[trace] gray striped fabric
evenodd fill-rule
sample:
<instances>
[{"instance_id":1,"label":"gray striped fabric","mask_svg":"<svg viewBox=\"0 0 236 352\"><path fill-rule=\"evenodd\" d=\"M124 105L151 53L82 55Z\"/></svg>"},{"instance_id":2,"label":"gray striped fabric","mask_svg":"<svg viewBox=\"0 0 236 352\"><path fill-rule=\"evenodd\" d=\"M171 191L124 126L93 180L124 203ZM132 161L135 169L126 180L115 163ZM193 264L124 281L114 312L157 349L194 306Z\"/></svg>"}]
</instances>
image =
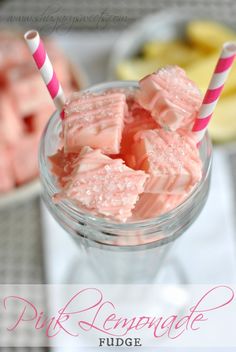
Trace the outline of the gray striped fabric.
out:
<instances>
[{"instance_id":1,"label":"gray striped fabric","mask_svg":"<svg viewBox=\"0 0 236 352\"><path fill-rule=\"evenodd\" d=\"M43 259L41 235L40 209L39 204L39 198L31 201L24 203L19 206L13 206L0 210L0 284L39 284L44 282L43 267ZM6 332L6 328L11 325L11 322L16 321L17 316L13 304L7 314L1 317L1 311L0 309L0 352L7 351L30 351L35 349L27 349L21 348L17 349L1 347L2 346L9 346L13 344L17 346L27 345L27 341L31 340L31 345L39 346L44 344L45 337L41 334L32 334L33 325L30 327L23 327L23 329L14 333L14 340ZM45 293L43 286L32 291L33 302L39 307L45 307L46 303ZM45 351L39 348L34 351Z\"/></svg>"},{"instance_id":2,"label":"gray striped fabric","mask_svg":"<svg viewBox=\"0 0 236 352\"><path fill-rule=\"evenodd\" d=\"M54 30L89 29L122 29L126 27L135 20L148 14L172 7L188 6L191 9L198 9L211 14L212 17L220 17L228 22L233 22L236 14L236 2L233 0L208 0L206 5L206 0L144 0L131 0L127 1L107 0L71 0L63 1L51 0L50 2L47 0L34 1L26 0L10 0L2 3L0 14L0 23L7 26L9 25L23 28L36 27L47 32Z\"/></svg>"}]
</instances>

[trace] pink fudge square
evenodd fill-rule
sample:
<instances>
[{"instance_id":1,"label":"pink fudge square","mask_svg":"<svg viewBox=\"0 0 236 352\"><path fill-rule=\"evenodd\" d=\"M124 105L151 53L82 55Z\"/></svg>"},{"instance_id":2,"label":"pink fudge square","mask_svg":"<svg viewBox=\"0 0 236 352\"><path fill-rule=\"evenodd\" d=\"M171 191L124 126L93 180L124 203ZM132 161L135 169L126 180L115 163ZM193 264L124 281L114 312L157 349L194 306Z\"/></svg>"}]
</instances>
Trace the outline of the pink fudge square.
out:
<instances>
[{"instance_id":1,"label":"pink fudge square","mask_svg":"<svg viewBox=\"0 0 236 352\"><path fill-rule=\"evenodd\" d=\"M88 146L100 149L105 153L110 154L118 154L120 150L120 144L124 121L124 117L126 110L126 100L125 95L121 93L99 94L83 94L78 93L73 95L69 101L65 104L65 118L63 121L63 126L64 144L65 152L80 152L81 147Z\"/></svg>"},{"instance_id":2,"label":"pink fudge square","mask_svg":"<svg viewBox=\"0 0 236 352\"><path fill-rule=\"evenodd\" d=\"M132 220L139 220L151 218L154 218L163 214L173 209L183 202L187 195L186 193L178 195L161 194L143 193L140 197L133 211Z\"/></svg>"},{"instance_id":3,"label":"pink fudge square","mask_svg":"<svg viewBox=\"0 0 236 352\"><path fill-rule=\"evenodd\" d=\"M80 158L61 194L61 196L72 200L92 211L99 215L105 216L119 221L124 222L132 215L132 210L144 188L144 184L148 176L142 171L136 171L131 169L124 165L123 160L119 159L112 159L107 156L102 154L100 150L94 150L84 147L81 152Z\"/></svg>"},{"instance_id":4,"label":"pink fudge square","mask_svg":"<svg viewBox=\"0 0 236 352\"><path fill-rule=\"evenodd\" d=\"M14 101L19 116L24 117L33 114L39 110L45 105L50 105L54 107L53 103L45 85L39 73L34 66L34 63L30 64L26 64L9 69L7 73L8 91Z\"/></svg>"},{"instance_id":5,"label":"pink fudge square","mask_svg":"<svg viewBox=\"0 0 236 352\"><path fill-rule=\"evenodd\" d=\"M21 137L23 133L24 127L23 123L20 117L18 116L14 107L14 104L10 97L5 93L1 91L0 96L0 141L12 145L12 144L16 144L17 142Z\"/></svg>"},{"instance_id":6,"label":"pink fudge square","mask_svg":"<svg viewBox=\"0 0 236 352\"><path fill-rule=\"evenodd\" d=\"M201 180L202 172L202 163L199 154L199 152L191 132L183 131L173 132L161 130L149 130L138 133L135 137L136 141L133 146L133 150L136 160L136 164L137 168L144 170L150 175L150 177L145 186L145 192L150 193L181 194L188 192Z\"/></svg>"},{"instance_id":7,"label":"pink fudge square","mask_svg":"<svg viewBox=\"0 0 236 352\"><path fill-rule=\"evenodd\" d=\"M8 148L4 145L0 145L0 193L6 192L14 188L15 184L14 176L12 166L11 154L9 148Z\"/></svg>"},{"instance_id":8,"label":"pink fudge square","mask_svg":"<svg viewBox=\"0 0 236 352\"><path fill-rule=\"evenodd\" d=\"M133 138L134 136L137 132L149 129L156 129L159 127L158 125L152 117L149 111L146 110L141 107L137 102L132 102L134 103L130 106L129 111L125 118L124 129L123 129L121 145L121 154L125 154L130 153L130 149L131 145L133 142Z\"/></svg>"},{"instance_id":9,"label":"pink fudge square","mask_svg":"<svg viewBox=\"0 0 236 352\"><path fill-rule=\"evenodd\" d=\"M36 177L38 174L38 148L40 136L35 134L25 135L19 144L13 149L12 154L12 162L15 178L17 185L20 185L29 181Z\"/></svg>"},{"instance_id":10,"label":"pink fudge square","mask_svg":"<svg viewBox=\"0 0 236 352\"><path fill-rule=\"evenodd\" d=\"M145 77L139 82L140 86L140 90L138 96L138 100L141 106L150 111L157 123L170 130L176 130L180 128L191 129L192 126L200 107L202 99L198 88L186 75L184 70L176 66L169 66L158 70L157 72Z\"/></svg>"},{"instance_id":11,"label":"pink fudge square","mask_svg":"<svg viewBox=\"0 0 236 352\"><path fill-rule=\"evenodd\" d=\"M34 112L36 113L32 116L32 129L37 133L42 133L49 119L54 112L55 111L55 107L52 105L50 104L42 106L38 111Z\"/></svg>"},{"instance_id":12,"label":"pink fudge square","mask_svg":"<svg viewBox=\"0 0 236 352\"><path fill-rule=\"evenodd\" d=\"M126 165L132 168L135 168L135 160L132 154L131 147L134 141L134 137L137 132L150 129L156 129L160 127L158 125L152 117L149 111L144 109L135 101L131 102L133 103L129 102L129 110L127 114L126 114L123 132L121 142L121 148L120 153L123 160L125 161Z\"/></svg>"}]
</instances>

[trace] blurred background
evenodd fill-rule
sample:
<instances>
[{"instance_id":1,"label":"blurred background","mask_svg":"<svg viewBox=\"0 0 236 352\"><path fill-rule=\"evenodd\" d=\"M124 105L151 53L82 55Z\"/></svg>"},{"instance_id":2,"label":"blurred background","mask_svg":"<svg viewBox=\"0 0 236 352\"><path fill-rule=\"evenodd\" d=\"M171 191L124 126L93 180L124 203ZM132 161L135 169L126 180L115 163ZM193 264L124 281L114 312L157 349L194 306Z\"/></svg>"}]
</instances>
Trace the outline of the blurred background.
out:
<instances>
[{"instance_id":1,"label":"blurred background","mask_svg":"<svg viewBox=\"0 0 236 352\"><path fill-rule=\"evenodd\" d=\"M46 123L54 108L22 38L22 33L32 28L37 29L44 36L48 52L66 94L106 80L122 79L136 80L166 64L176 64L184 68L191 79L195 81L204 93L215 65L219 51L223 42L236 39L236 1L230 0L197 0L131 0L127 1L105 0L30 1L15 0L13 1L0 1L0 203L0 284L11 284L62 283L61 271L66 271L65 264L56 265L66 251L66 259L77 253L71 242L62 234L58 235L58 240L55 245L55 238L50 238L50 233L60 231L52 221L40 201L40 183L38 177L37 156L40 137ZM197 283L226 282L235 282L235 246L236 142L236 66L235 64L210 126L210 134L214 143L217 164L213 190L215 197L201 223L195 230L195 242L185 241L186 253L192 245L201 250L205 240L209 245L205 251L207 255L212 254L217 263L221 263L219 271L212 268L212 260L208 258L201 266L205 269L204 274L192 257L192 266L195 270L191 282ZM216 226L207 228L207 234L200 228L205 220ZM0 346L5 334L0 322ZM45 298L43 294L38 299L44 302ZM26 332L25 338L31 334Z\"/></svg>"}]
</instances>

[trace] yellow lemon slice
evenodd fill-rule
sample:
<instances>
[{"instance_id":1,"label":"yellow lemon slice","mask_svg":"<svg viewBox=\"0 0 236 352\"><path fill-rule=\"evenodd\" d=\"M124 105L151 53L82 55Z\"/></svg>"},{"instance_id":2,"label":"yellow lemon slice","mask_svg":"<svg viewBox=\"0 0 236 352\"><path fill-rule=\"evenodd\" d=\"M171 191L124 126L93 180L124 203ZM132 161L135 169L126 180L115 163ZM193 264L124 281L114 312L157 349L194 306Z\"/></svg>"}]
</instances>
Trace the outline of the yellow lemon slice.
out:
<instances>
[{"instance_id":1,"label":"yellow lemon slice","mask_svg":"<svg viewBox=\"0 0 236 352\"><path fill-rule=\"evenodd\" d=\"M225 97L219 101L215 111L209 124L209 128L208 128L210 135L215 142L220 143L231 141L235 139L236 141L236 93L227 97Z\"/></svg>"},{"instance_id":2,"label":"yellow lemon slice","mask_svg":"<svg viewBox=\"0 0 236 352\"><path fill-rule=\"evenodd\" d=\"M122 80L139 80L145 76L151 73L156 71L159 67L163 65L163 63L157 60L132 59L130 60L126 60L121 62L117 65L116 72L117 78L121 79Z\"/></svg>"},{"instance_id":3,"label":"yellow lemon slice","mask_svg":"<svg viewBox=\"0 0 236 352\"><path fill-rule=\"evenodd\" d=\"M186 68L186 72L189 78L194 81L204 95L207 89L219 56L218 52L214 53L194 62ZM234 65L227 80L223 90L222 95L225 96L230 94L235 91L236 93L236 65Z\"/></svg>"},{"instance_id":4,"label":"yellow lemon slice","mask_svg":"<svg viewBox=\"0 0 236 352\"><path fill-rule=\"evenodd\" d=\"M236 33L229 28L219 23L211 21L197 20L191 22L187 25L186 32L188 38L191 43L195 45L201 49L208 51L216 50L220 48L224 42L236 39Z\"/></svg>"},{"instance_id":5,"label":"yellow lemon slice","mask_svg":"<svg viewBox=\"0 0 236 352\"><path fill-rule=\"evenodd\" d=\"M143 47L143 52L144 58L151 59L158 59L162 61L166 65L178 65L184 68L187 65L196 60L197 60L203 56L203 52L198 49L193 47L189 45L183 41L169 41L165 42L157 41L147 42Z\"/></svg>"}]
</instances>

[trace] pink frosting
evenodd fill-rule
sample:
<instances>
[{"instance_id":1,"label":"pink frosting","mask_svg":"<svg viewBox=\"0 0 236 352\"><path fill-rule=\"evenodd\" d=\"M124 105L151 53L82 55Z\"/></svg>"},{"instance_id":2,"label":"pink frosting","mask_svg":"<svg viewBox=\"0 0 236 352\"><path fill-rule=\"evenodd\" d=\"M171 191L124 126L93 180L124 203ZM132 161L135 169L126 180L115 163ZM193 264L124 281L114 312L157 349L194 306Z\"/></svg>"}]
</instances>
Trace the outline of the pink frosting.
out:
<instances>
[{"instance_id":1,"label":"pink frosting","mask_svg":"<svg viewBox=\"0 0 236 352\"><path fill-rule=\"evenodd\" d=\"M180 128L184 128L191 129L192 126L200 107L202 99L198 88L186 75L184 70L176 66L169 66L158 70L157 72L145 77L139 82L140 86L140 91L138 96L138 100L141 106L150 111L157 123L164 127L174 131Z\"/></svg>"}]
</instances>

